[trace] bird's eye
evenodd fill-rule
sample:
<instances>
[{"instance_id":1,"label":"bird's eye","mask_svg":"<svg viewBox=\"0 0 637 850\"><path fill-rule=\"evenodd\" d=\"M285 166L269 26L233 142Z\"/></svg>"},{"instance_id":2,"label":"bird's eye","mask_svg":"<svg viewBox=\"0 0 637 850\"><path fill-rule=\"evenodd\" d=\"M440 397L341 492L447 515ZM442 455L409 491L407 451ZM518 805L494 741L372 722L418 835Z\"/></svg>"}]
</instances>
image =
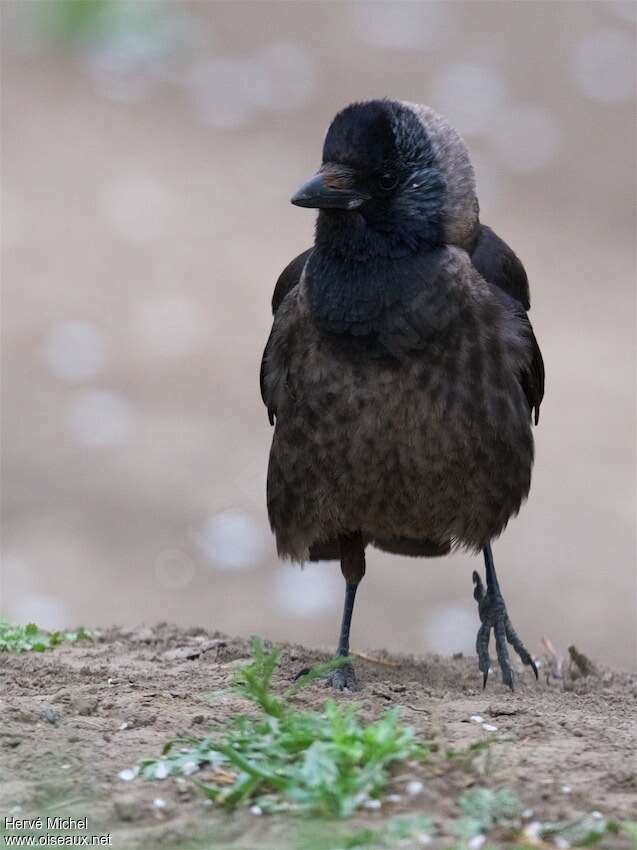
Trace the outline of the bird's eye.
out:
<instances>
[{"instance_id":1,"label":"bird's eye","mask_svg":"<svg viewBox=\"0 0 637 850\"><path fill-rule=\"evenodd\" d=\"M379 181L380 188L384 191L390 191L396 187L398 181L396 175L390 172L386 172L380 176Z\"/></svg>"}]
</instances>

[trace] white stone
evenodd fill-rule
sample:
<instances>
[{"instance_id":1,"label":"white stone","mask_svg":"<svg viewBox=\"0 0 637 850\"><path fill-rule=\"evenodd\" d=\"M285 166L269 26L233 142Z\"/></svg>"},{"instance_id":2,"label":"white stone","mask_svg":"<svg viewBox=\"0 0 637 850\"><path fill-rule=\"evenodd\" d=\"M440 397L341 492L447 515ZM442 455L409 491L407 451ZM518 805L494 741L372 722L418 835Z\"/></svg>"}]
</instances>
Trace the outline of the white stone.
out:
<instances>
[{"instance_id":1,"label":"white stone","mask_svg":"<svg viewBox=\"0 0 637 850\"><path fill-rule=\"evenodd\" d=\"M154 778L160 780L166 779L169 774L169 770L165 762L158 762L155 767L154 774Z\"/></svg>"},{"instance_id":2,"label":"white stone","mask_svg":"<svg viewBox=\"0 0 637 850\"><path fill-rule=\"evenodd\" d=\"M131 781L136 778L137 774L137 768L130 768L122 770L118 774L118 778L123 781Z\"/></svg>"},{"instance_id":3,"label":"white stone","mask_svg":"<svg viewBox=\"0 0 637 850\"><path fill-rule=\"evenodd\" d=\"M407 783L405 788L406 792L409 796L415 796L419 794L423 791L424 787L423 781L416 780L412 780Z\"/></svg>"}]
</instances>

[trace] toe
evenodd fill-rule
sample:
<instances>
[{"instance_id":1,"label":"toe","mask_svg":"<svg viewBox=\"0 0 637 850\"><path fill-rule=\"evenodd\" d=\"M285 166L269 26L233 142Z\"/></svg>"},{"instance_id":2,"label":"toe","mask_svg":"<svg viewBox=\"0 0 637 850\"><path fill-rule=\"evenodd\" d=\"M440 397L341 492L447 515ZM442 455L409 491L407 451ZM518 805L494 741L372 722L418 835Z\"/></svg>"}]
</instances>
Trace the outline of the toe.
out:
<instances>
[{"instance_id":1,"label":"toe","mask_svg":"<svg viewBox=\"0 0 637 850\"><path fill-rule=\"evenodd\" d=\"M508 641L513 647L520 658L524 665L531 667L535 675L536 679L538 679L538 673L536 665L530 653L520 639L507 616L505 624L506 633L506 637Z\"/></svg>"},{"instance_id":2,"label":"toe","mask_svg":"<svg viewBox=\"0 0 637 850\"><path fill-rule=\"evenodd\" d=\"M487 680L491 664L491 660L489 655L488 648L490 633L490 627L483 623L479 629L476 641L476 650L478 657L478 663L479 669L483 674L483 690L486 686Z\"/></svg>"},{"instance_id":3,"label":"toe","mask_svg":"<svg viewBox=\"0 0 637 850\"><path fill-rule=\"evenodd\" d=\"M513 671L512 673L507 645L505 625L503 619L497 619L494 628L496 648L498 660L501 669L502 681L514 691Z\"/></svg>"},{"instance_id":4,"label":"toe","mask_svg":"<svg viewBox=\"0 0 637 850\"><path fill-rule=\"evenodd\" d=\"M327 682L334 690L339 692L346 691L357 691L359 688L354 669L349 663L332 671L329 676Z\"/></svg>"}]
</instances>

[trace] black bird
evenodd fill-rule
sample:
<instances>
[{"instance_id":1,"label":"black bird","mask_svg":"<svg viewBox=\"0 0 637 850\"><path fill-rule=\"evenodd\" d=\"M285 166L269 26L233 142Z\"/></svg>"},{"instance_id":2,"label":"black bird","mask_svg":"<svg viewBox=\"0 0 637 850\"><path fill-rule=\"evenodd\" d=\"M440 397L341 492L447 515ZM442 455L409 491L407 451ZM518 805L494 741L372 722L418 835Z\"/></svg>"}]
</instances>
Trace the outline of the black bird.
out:
<instances>
[{"instance_id":1,"label":"black bird","mask_svg":"<svg viewBox=\"0 0 637 850\"><path fill-rule=\"evenodd\" d=\"M527 276L517 256L490 228L480 223L473 171L465 144L453 128L429 107L389 100L375 100L349 105L335 117L326 135L321 168L291 199L294 205L319 209L314 246L289 263L277 282L272 302L274 322L261 365L261 392L274 432L268 471L268 512L280 555L294 561L340 559L347 588L337 655L348 656L350 626L357 587L365 572L365 548L368 544L389 552L426 557L443 555L457 547L484 552L486 589L476 571L472 578L481 621L476 647L485 686L490 664L488 644L493 629L503 681L514 687L507 641L538 676L533 660L512 627L496 577L490 542L500 534L528 494L534 454L531 417L537 421L544 390L544 365L527 313L530 306ZM353 670L348 664L331 675L337 689L356 686Z\"/></svg>"}]
</instances>

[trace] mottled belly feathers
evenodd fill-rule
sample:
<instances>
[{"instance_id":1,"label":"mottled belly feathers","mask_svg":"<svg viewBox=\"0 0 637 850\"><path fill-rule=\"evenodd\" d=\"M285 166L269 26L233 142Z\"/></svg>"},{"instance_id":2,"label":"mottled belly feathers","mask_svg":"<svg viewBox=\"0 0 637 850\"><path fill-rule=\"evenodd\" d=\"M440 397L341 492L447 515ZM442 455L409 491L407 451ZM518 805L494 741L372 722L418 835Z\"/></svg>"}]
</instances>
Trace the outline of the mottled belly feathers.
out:
<instances>
[{"instance_id":1,"label":"mottled belly feathers","mask_svg":"<svg viewBox=\"0 0 637 850\"><path fill-rule=\"evenodd\" d=\"M342 534L360 530L367 541L401 539L408 551L410 540L424 540L443 551L454 545L477 550L501 532L529 492L533 453L529 406L522 382L532 357L532 331L518 304L483 281L463 249L444 248L425 273L388 306L369 334L331 333L322 328L311 308L311 288L307 273L285 296L277 312L264 358L262 377L264 398L276 421L268 472L268 512L280 555L301 561Z\"/></svg>"}]
</instances>

